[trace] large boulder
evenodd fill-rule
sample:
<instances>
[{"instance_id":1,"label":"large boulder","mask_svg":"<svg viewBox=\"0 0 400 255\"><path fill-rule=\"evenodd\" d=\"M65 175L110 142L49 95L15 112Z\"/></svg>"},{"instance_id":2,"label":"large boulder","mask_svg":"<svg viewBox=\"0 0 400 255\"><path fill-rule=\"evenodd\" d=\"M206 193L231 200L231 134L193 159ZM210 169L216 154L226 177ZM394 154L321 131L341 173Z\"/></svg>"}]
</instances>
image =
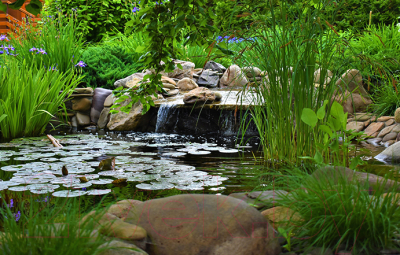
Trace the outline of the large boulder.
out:
<instances>
[{"instance_id":1,"label":"large boulder","mask_svg":"<svg viewBox=\"0 0 400 255\"><path fill-rule=\"evenodd\" d=\"M96 88L94 91L94 93L92 101L90 116L93 123L97 123L99 119L101 113L104 108L104 105L106 98L112 94L112 90L105 89L101 88Z\"/></svg>"},{"instance_id":2,"label":"large boulder","mask_svg":"<svg viewBox=\"0 0 400 255\"><path fill-rule=\"evenodd\" d=\"M174 60L175 68L172 72L168 73L165 72L161 72L161 74L170 78L182 79L186 77L192 79L195 66L195 64L191 62L179 60ZM182 67L182 69L178 67L178 65L179 63Z\"/></svg>"},{"instance_id":3,"label":"large boulder","mask_svg":"<svg viewBox=\"0 0 400 255\"><path fill-rule=\"evenodd\" d=\"M198 79L197 83L200 86L206 87L213 88L217 87L219 82L219 75L215 72L217 71L205 70L204 70Z\"/></svg>"},{"instance_id":4,"label":"large boulder","mask_svg":"<svg viewBox=\"0 0 400 255\"><path fill-rule=\"evenodd\" d=\"M400 160L400 142L397 142L391 145L375 157L377 159L381 161L390 162L399 162Z\"/></svg>"},{"instance_id":5,"label":"large boulder","mask_svg":"<svg viewBox=\"0 0 400 255\"><path fill-rule=\"evenodd\" d=\"M115 114L111 114L110 119L107 125L108 130L121 131L134 131L138 129L142 125L146 125L149 121L146 115L142 115L143 106L140 101L133 105L129 113L127 113L120 111ZM129 104L131 100L130 99L123 102L120 106L125 106ZM119 107L117 110L121 109Z\"/></svg>"},{"instance_id":6,"label":"large boulder","mask_svg":"<svg viewBox=\"0 0 400 255\"><path fill-rule=\"evenodd\" d=\"M336 85L342 88L343 91L347 90L353 93L362 95L362 96L366 97L368 96L368 92L364 89L362 80L362 76L360 71L356 69L350 69L343 74L340 79L337 80Z\"/></svg>"},{"instance_id":7,"label":"large boulder","mask_svg":"<svg viewBox=\"0 0 400 255\"><path fill-rule=\"evenodd\" d=\"M246 76L242 71L239 66L235 65L232 65L227 69L223 75L220 80L220 86L223 87L236 87L240 86L241 87L245 86L248 82Z\"/></svg>"},{"instance_id":8,"label":"large boulder","mask_svg":"<svg viewBox=\"0 0 400 255\"><path fill-rule=\"evenodd\" d=\"M204 69L211 69L213 71L217 71L219 73L224 73L226 71L226 67L225 67L221 64L217 63L213 61L208 61L204 67Z\"/></svg>"},{"instance_id":9,"label":"large boulder","mask_svg":"<svg viewBox=\"0 0 400 255\"><path fill-rule=\"evenodd\" d=\"M125 88L130 88L134 86L135 86L135 84L142 80L145 75L150 73L152 72L146 71L148 72L140 73L135 73L125 78L115 81L114 85L116 88L122 86Z\"/></svg>"},{"instance_id":10,"label":"large boulder","mask_svg":"<svg viewBox=\"0 0 400 255\"><path fill-rule=\"evenodd\" d=\"M334 100L338 102L343 106L344 110L344 112L352 113L365 111L369 105L372 104L372 100L368 96L364 96L356 93L350 93L349 91L345 91L345 92L341 94L337 94L336 96L332 97L332 100Z\"/></svg>"},{"instance_id":11,"label":"large boulder","mask_svg":"<svg viewBox=\"0 0 400 255\"><path fill-rule=\"evenodd\" d=\"M146 251L150 254L159 255L187 255L210 254L216 255L235 254L257 255L261 254L270 255L278 255L281 250L278 239L274 234L271 224L255 209L240 200L225 196L194 194L187 194L152 200L136 205L126 216L125 222L144 228L153 245L147 247Z\"/></svg>"},{"instance_id":12,"label":"large boulder","mask_svg":"<svg viewBox=\"0 0 400 255\"><path fill-rule=\"evenodd\" d=\"M188 90L192 90L199 87L194 80L193 80L189 78L184 78L180 80L179 80L177 84L177 87L181 90L187 91Z\"/></svg>"},{"instance_id":13,"label":"large boulder","mask_svg":"<svg viewBox=\"0 0 400 255\"><path fill-rule=\"evenodd\" d=\"M87 111L91 109L92 103L92 97L79 97L71 99L72 106L72 110L75 111Z\"/></svg>"},{"instance_id":14,"label":"large boulder","mask_svg":"<svg viewBox=\"0 0 400 255\"><path fill-rule=\"evenodd\" d=\"M215 93L204 87L200 87L195 89L194 89L185 94L183 98L183 102L186 104L198 104L211 103L216 100Z\"/></svg>"}]
</instances>

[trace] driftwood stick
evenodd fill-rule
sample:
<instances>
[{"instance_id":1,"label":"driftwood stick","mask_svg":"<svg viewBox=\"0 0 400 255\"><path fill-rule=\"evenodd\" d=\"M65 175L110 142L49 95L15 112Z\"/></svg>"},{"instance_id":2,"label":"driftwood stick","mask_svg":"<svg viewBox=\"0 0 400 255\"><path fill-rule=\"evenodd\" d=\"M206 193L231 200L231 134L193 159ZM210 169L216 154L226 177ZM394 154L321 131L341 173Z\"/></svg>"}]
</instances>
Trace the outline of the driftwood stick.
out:
<instances>
[{"instance_id":1,"label":"driftwood stick","mask_svg":"<svg viewBox=\"0 0 400 255\"><path fill-rule=\"evenodd\" d=\"M54 147L63 147L57 139L56 139L51 135L47 135L48 138L52 143Z\"/></svg>"}]
</instances>

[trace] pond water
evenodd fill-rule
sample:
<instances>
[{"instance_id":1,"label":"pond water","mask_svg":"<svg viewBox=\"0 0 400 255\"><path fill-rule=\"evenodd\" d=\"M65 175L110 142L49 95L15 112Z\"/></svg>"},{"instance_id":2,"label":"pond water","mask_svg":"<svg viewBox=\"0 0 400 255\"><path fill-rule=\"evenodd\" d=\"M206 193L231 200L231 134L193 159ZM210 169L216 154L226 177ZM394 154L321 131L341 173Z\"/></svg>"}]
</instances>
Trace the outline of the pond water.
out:
<instances>
[{"instance_id":1,"label":"pond water","mask_svg":"<svg viewBox=\"0 0 400 255\"><path fill-rule=\"evenodd\" d=\"M246 145L241 147L235 146L235 137L220 138L187 136L172 134L146 133L118 133L90 134L78 133L62 136L54 136L64 147L56 149L46 137L39 137L15 139L9 143L0 143L0 189L12 192L29 192L33 194L51 194L56 197L65 197L102 195L113 192L128 198L133 198L134 193L167 190L179 192L198 192L212 194L227 194L254 189L254 178L261 170L261 166L257 165L257 139L249 140ZM115 170L100 170L99 164L102 160L115 157ZM68 175L63 176L62 171L63 165L68 169ZM82 182L79 177L85 177L88 182ZM111 183L115 180L120 180L120 183Z\"/></svg>"}]
</instances>

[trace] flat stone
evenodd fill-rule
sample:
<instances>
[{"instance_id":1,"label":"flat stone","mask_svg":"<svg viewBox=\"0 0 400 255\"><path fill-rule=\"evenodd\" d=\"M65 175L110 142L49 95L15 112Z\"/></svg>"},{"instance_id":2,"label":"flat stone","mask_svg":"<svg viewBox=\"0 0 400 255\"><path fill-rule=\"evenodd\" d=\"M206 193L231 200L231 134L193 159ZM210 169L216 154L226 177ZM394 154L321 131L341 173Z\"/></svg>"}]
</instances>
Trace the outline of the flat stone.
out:
<instances>
[{"instance_id":1,"label":"flat stone","mask_svg":"<svg viewBox=\"0 0 400 255\"><path fill-rule=\"evenodd\" d=\"M71 98L78 97L91 97L94 95L92 94L73 94L72 93Z\"/></svg>"},{"instance_id":2,"label":"flat stone","mask_svg":"<svg viewBox=\"0 0 400 255\"><path fill-rule=\"evenodd\" d=\"M74 93L79 94L93 94L93 88L89 87L85 88L76 88L74 89Z\"/></svg>"},{"instance_id":3,"label":"flat stone","mask_svg":"<svg viewBox=\"0 0 400 255\"><path fill-rule=\"evenodd\" d=\"M379 133L377 137L383 137L391 132L394 127L395 126L386 126L386 127L382 129Z\"/></svg>"},{"instance_id":4,"label":"flat stone","mask_svg":"<svg viewBox=\"0 0 400 255\"><path fill-rule=\"evenodd\" d=\"M92 103L92 97L88 98L89 97L84 97L80 98L75 98L71 100L72 106L72 110L77 111L86 111L90 110Z\"/></svg>"},{"instance_id":5,"label":"flat stone","mask_svg":"<svg viewBox=\"0 0 400 255\"><path fill-rule=\"evenodd\" d=\"M84 114L80 112L79 111L76 115L76 118L78 126L85 126L90 125L90 116Z\"/></svg>"},{"instance_id":6,"label":"flat stone","mask_svg":"<svg viewBox=\"0 0 400 255\"><path fill-rule=\"evenodd\" d=\"M363 130L365 126L364 122L363 122L351 121L353 122L349 122L346 126L346 129L349 130L356 130L354 131L359 132Z\"/></svg>"},{"instance_id":7,"label":"flat stone","mask_svg":"<svg viewBox=\"0 0 400 255\"><path fill-rule=\"evenodd\" d=\"M196 83L196 82L189 78L183 78L177 83L177 87L181 90L192 90L199 87Z\"/></svg>"},{"instance_id":8,"label":"flat stone","mask_svg":"<svg viewBox=\"0 0 400 255\"><path fill-rule=\"evenodd\" d=\"M256 208L267 207L273 207L280 195L285 195L289 192L287 192L283 190L271 190L267 191L256 191L248 193L233 193L228 196L230 196L241 200L256 207Z\"/></svg>"},{"instance_id":9,"label":"flat stone","mask_svg":"<svg viewBox=\"0 0 400 255\"><path fill-rule=\"evenodd\" d=\"M385 127L385 124L382 122L374 122L376 123L371 123L364 131L366 135L370 136L375 133L380 131L381 130Z\"/></svg>"},{"instance_id":10,"label":"flat stone","mask_svg":"<svg viewBox=\"0 0 400 255\"><path fill-rule=\"evenodd\" d=\"M109 107L105 107L102 111L100 115L98 120L97 125L100 129L104 129L107 125L110 119L111 113L110 114L110 109Z\"/></svg>"},{"instance_id":11,"label":"flat stone","mask_svg":"<svg viewBox=\"0 0 400 255\"><path fill-rule=\"evenodd\" d=\"M111 107L113 104L114 100L114 96L115 95L111 94L105 99L104 103L104 107Z\"/></svg>"},{"instance_id":12,"label":"flat stone","mask_svg":"<svg viewBox=\"0 0 400 255\"><path fill-rule=\"evenodd\" d=\"M387 126L390 126L394 124L395 124L395 122L393 118L388 120L385 122L386 127Z\"/></svg>"},{"instance_id":13,"label":"flat stone","mask_svg":"<svg viewBox=\"0 0 400 255\"><path fill-rule=\"evenodd\" d=\"M387 147L386 148L390 146L396 142L396 140L390 140L386 141L383 145L385 146L383 147Z\"/></svg>"},{"instance_id":14,"label":"flat stone","mask_svg":"<svg viewBox=\"0 0 400 255\"><path fill-rule=\"evenodd\" d=\"M176 86L172 84L168 83L163 83L163 87L164 89L168 89L172 90L176 88Z\"/></svg>"},{"instance_id":15,"label":"flat stone","mask_svg":"<svg viewBox=\"0 0 400 255\"><path fill-rule=\"evenodd\" d=\"M392 133L389 133L383 137L382 142L386 142L390 140L395 140L396 138L398 133L394 132L390 132Z\"/></svg>"},{"instance_id":16,"label":"flat stone","mask_svg":"<svg viewBox=\"0 0 400 255\"><path fill-rule=\"evenodd\" d=\"M380 117L376 120L380 122L385 122L391 119L393 119L393 117L389 116L384 116Z\"/></svg>"},{"instance_id":17,"label":"flat stone","mask_svg":"<svg viewBox=\"0 0 400 255\"><path fill-rule=\"evenodd\" d=\"M173 89L169 91L167 92L169 93L163 93L164 96L168 97L175 96L179 94L179 90L177 89Z\"/></svg>"},{"instance_id":18,"label":"flat stone","mask_svg":"<svg viewBox=\"0 0 400 255\"><path fill-rule=\"evenodd\" d=\"M364 126L367 127L372 123L370 122L374 122L370 119L364 122Z\"/></svg>"},{"instance_id":19,"label":"flat stone","mask_svg":"<svg viewBox=\"0 0 400 255\"><path fill-rule=\"evenodd\" d=\"M355 113L355 115L354 120L361 121L366 121L370 119L371 119L371 118L373 115L369 113Z\"/></svg>"},{"instance_id":20,"label":"flat stone","mask_svg":"<svg viewBox=\"0 0 400 255\"><path fill-rule=\"evenodd\" d=\"M394 132L399 133L400 131L400 124L395 124L393 130L392 128L392 132Z\"/></svg>"},{"instance_id":21,"label":"flat stone","mask_svg":"<svg viewBox=\"0 0 400 255\"><path fill-rule=\"evenodd\" d=\"M161 79L162 83L169 83L175 86L176 86L176 82L172 79L168 77L164 76L162 76Z\"/></svg>"}]
</instances>

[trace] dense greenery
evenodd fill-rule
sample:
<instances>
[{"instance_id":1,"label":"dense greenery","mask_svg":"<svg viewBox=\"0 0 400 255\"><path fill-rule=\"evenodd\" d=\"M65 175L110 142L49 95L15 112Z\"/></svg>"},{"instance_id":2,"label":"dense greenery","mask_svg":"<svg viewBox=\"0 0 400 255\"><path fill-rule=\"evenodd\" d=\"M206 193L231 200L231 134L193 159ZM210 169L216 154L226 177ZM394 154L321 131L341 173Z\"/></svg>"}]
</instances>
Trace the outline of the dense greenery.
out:
<instances>
[{"instance_id":1,"label":"dense greenery","mask_svg":"<svg viewBox=\"0 0 400 255\"><path fill-rule=\"evenodd\" d=\"M135 1L119 0L103 0L99 1L75 0L66 1L58 0L51 0L48 4L48 8L46 9L46 13L53 16L59 15L59 11L63 14L71 14L76 15L79 26L78 31L85 41L92 42L97 42L107 35L114 35L120 32L124 32L125 23L130 19L129 17Z\"/></svg>"}]
</instances>

